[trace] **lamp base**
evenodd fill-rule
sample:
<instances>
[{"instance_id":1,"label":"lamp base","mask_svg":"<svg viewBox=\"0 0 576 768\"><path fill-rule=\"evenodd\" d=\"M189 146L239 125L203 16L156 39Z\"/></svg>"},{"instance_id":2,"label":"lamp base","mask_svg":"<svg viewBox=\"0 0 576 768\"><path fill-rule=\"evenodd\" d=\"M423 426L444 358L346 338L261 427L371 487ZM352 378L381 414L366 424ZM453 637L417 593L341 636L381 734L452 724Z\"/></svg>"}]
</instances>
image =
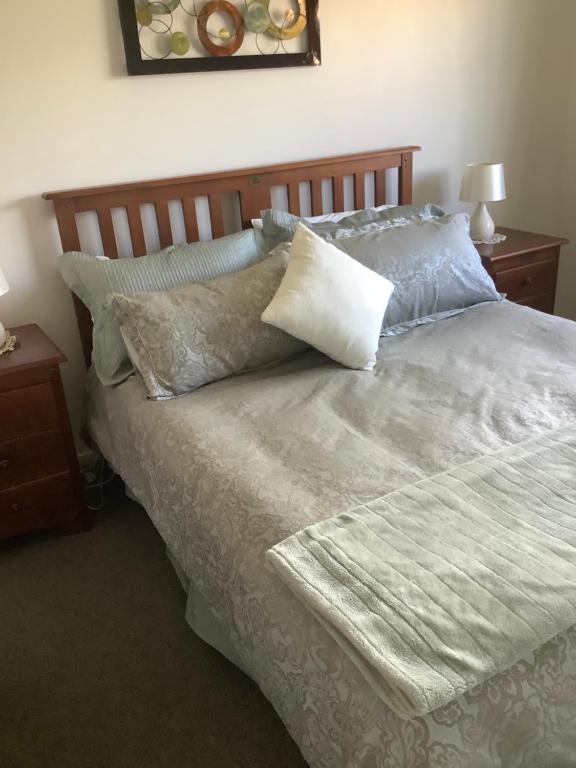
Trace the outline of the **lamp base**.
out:
<instances>
[{"instance_id":1,"label":"lamp base","mask_svg":"<svg viewBox=\"0 0 576 768\"><path fill-rule=\"evenodd\" d=\"M490 241L494 235L495 229L495 224L491 217L485 202L479 202L475 211L470 220L470 236L473 241L478 242L483 242Z\"/></svg>"},{"instance_id":2,"label":"lamp base","mask_svg":"<svg viewBox=\"0 0 576 768\"><path fill-rule=\"evenodd\" d=\"M0 355L14 350L16 343L16 337L11 335L4 327L0 321Z\"/></svg>"}]
</instances>

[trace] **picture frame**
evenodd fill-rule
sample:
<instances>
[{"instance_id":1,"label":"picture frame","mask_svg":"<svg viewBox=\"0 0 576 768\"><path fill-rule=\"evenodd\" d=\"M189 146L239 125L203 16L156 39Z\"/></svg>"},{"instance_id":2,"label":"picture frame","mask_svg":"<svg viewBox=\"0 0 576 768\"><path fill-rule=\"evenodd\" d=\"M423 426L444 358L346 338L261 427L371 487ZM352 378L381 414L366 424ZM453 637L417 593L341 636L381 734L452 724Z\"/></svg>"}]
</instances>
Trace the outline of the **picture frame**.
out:
<instances>
[{"instance_id":1,"label":"picture frame","mask_svg":"<svg viewBox=\"0 0 576 768\"><path fill-rule=\"evenodd\" d=\"M319 0L286 0L287 8L282 26L271 21L264 33L268 40L276 38L276 51L244 54L240 53L246 35L255 34L249 28L246 20L247 10L251 6L269 6L269 0L117 0L124 43L128 75L144 75L302 66L319 66L321 62L319 11ZM182 43L182 50L191 43L188 35L174 29L176 13L193 17L189 23L196 24L196 31L201 47L196 40L196 55L179 55L171 49L167 55L156 58L148 57L141 44L143 26L153 29L153 24L164 36L169 35L169 41L177 50L177 43ZM293 40L299 28L305 26L306 36L305 49L297 52L285 51L285 40ZM210 18L216 15L229 17L232 34L224 26L219 34L220 38L208 29Z\"/></svg>"}]
</instances>

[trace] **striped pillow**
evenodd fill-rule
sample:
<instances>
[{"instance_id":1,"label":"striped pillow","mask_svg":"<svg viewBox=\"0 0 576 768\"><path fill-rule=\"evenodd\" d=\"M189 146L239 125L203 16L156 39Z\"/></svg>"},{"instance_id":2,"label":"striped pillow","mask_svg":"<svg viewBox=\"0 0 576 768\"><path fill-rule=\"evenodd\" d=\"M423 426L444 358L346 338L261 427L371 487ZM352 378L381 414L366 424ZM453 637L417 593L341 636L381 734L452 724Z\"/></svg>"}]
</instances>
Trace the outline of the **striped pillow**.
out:
<instances>
[{"instance_id":1,"label":"striped pillow","mask_svg":"<svg viewBox=\"0 0 576 768\"><path fill-rule=\"evenodd\" d=\"M103 385L115 385L126 379L134 370L129 358L117 323L105 306L107 299L114 293L128 294L169 290L190 282L208 281L220 276L241 270L263 259L266 254L261 234L253 230L248 230L211 241L171 246L158 253L134 259L110 259L77 252L67 252L59 258L60 271L66 283L90 310L94 322L92 361L99 379Z\"/></svg>"}]
</instances>

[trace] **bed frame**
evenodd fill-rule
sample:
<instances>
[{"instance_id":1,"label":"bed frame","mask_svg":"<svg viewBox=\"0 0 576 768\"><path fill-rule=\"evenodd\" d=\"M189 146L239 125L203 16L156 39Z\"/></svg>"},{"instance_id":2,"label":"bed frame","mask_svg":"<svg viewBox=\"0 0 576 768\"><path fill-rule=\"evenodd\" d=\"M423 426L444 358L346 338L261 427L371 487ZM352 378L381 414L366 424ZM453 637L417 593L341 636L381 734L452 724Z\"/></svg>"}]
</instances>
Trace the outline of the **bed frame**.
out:
<instances>
[{"instance_id":1,"label":"bed frame","mask_svg":"<svg viewBox=\"0 0 576 768\"><path fill-rule=\"evenodd\" d=\"M353 178L353 208L365 208L368 196L377 206L388 202L387 170L397 169L397 200L399 204L410 204L412 200L413 155L420 147L408 146L387 150L308 161L208 174L46 193L42 197L53 202L64 252L82 250L76 216L86 212L95 213L104 252L110 259L128 255L138 257L147 253L141 205L153 205L158 240L162 249L174 242L169 203L180 200L187 242L200 240L200 224L196 201L201 198L207 199L211 232L213 239L235 230L225 226L225 205L231 195L239 205L241 228L251 227L251 219L259 217L261 210L271 207L273 189L281 187L287 195L288 210L295 215L301 215L302 201L307 186L312 214L318 215L328 211L345 211L345 179ZM92 346L92 321L89 311L75 295L75 306L86 364L90 365ZM124 209L128 224L131 253L122 253L112 215L114 209ZM325 181L329 183L327 196Z\"/></svg>"}]
</instances>

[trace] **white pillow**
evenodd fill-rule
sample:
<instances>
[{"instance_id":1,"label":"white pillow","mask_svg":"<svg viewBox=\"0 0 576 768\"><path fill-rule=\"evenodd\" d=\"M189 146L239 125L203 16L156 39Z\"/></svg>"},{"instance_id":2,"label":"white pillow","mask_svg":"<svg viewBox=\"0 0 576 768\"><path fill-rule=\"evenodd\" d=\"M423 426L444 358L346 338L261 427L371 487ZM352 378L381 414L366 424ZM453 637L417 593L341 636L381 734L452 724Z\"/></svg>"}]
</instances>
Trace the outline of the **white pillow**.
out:
<instances>
[{"instance_id":1,"label":"white pillow","mask_svg":"<svg viewBox=\"0 0 576 768\"><path fill-rule=\"evenodd\" d=\"M304 221L311 223L323 223L328 222L337 223L343 219L356 213L363 209L349 211L332 213L309 217L304 217ZM252 228L259 230L263 229L263 222L262 218L256 218L251 220ZM369 209L377 212L396 207L396 204L387 204Z\"/></svg>"},{"instance_id":2,"label":"white pillow","mask_svg":"<svg viewBox=\"0 0 576 768\"><path fill-rule=\"evenodd\" d=\"M394 287L390 281L364 266L312 232L302 224L298 224L289 252L288 266L277 293L262 315L262 320L304 341L348 368L370 370L374 368L383 318Z\"/></svg>"}]
</instances>

